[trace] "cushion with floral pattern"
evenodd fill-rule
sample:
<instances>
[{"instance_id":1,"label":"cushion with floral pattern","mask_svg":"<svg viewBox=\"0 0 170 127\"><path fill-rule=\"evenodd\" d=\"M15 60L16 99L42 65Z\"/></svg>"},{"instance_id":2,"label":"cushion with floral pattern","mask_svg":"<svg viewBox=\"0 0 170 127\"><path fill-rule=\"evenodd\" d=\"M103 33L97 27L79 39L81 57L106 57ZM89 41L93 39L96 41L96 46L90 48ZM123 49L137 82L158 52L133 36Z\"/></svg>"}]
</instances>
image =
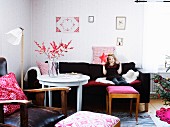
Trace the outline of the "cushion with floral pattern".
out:
<instances>
[{"instance_id":1,"label":"cushion with floral pattern","mask_svg":"<svg viewBox=\"0 0 170 127\"><path fill-rule=\"evenodd\" d=\"M16 77L14 73L10 73L5 75L1 77L0 78L0 101L3 100L27 100L27 98L20 87L19 86L16 80ZM4 114L7 115L11 114L20 108L20 106L19 105L9 104L8 105L4 105Z\"/></svg>"}]
</instances>

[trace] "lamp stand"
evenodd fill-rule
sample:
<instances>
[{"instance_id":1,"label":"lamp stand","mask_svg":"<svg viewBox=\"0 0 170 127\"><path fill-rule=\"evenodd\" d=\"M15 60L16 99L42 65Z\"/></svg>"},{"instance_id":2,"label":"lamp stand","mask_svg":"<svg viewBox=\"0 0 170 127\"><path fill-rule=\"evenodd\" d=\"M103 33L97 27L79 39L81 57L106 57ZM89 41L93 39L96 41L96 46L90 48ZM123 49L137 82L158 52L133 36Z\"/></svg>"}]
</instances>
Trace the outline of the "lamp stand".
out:
<instances>
[{"instance_id":1,"label":"lamp stand","mask_svg":"<svg viewBox=\"0 0 170 127\"><path fill-rule=\"evenodd\" d=\"M21 46L21 87L23 90L23 76L24 68L23 70L24 66L23 68L24 62L24 37L23 30L22 28L22 33Z\"/></svg>"}]
</instances>

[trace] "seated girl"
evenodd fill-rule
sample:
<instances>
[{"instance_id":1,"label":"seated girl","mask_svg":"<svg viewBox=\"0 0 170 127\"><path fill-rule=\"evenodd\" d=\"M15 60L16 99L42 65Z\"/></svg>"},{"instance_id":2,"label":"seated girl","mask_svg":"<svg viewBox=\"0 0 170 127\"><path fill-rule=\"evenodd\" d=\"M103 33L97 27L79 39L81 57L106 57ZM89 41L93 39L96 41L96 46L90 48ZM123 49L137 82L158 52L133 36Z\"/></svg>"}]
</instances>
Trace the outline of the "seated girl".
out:
<instances>
[{"instance_id":1,"label":"seated girl","mask_svg":"<svg viewBox=\"0 0 170 127\"><path fill-rule=\"evenodd\" d=\"M116 85L128 85L128 84L122 76L120 75L122 71L122 66L121 64L117 59L114 54L109 54L107 58L107 61L105 65L103 65L103 74L106 75L106 79L111 81Z\"/></svg>"}]
</instances>

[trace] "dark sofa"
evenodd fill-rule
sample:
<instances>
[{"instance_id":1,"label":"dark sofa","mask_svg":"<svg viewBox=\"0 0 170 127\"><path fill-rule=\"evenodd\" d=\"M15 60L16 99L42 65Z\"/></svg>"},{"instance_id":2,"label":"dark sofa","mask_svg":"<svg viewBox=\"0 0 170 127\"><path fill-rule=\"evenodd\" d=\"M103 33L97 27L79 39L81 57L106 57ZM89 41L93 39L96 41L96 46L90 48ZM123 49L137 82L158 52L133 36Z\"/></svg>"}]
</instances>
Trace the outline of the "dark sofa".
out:
<instances>
[{"instance_id":1,"label":"dark sofa","mask_svg":"<svg viewBox=\"0 0 170 127\"><path fill-rule=\"evenodd\" d=\"M95 100L96 98L103 103L105 103L102 105L105 105L106 87L112 84L109 84L97 82L95 80L100 77L104 77L103 73L103 69L102 65L97 64L93 64L81 62L61 62L59 63L60 73L69 73L73 72L85 74L90 76L90 79L88 83L84 85L83 86L83 105L86 105L87 100L90 100L92 103L94 98ZM148 104L150 100L150 74L148 73L143 73L139 71L139 76L138 79L130 84L132 86L140 93L140 103L145 103L145 111L148 111ZM36 71L34 70L29 70L28 73L28 80L27 84L29 84L28 87L29 88L33 88L40 87L42 86L38 83ZM122 63L122 74L128 73L126 72L131 69L135 71L138 71L135 67L135 63L134 62L131 62L127 63ZM69 94L76 94L73 92L74 90L73 88L72 90ZM73 100L76 100L74 97ZM68 95L71 96L73 95Z\"/></svg>"}]
</instances>

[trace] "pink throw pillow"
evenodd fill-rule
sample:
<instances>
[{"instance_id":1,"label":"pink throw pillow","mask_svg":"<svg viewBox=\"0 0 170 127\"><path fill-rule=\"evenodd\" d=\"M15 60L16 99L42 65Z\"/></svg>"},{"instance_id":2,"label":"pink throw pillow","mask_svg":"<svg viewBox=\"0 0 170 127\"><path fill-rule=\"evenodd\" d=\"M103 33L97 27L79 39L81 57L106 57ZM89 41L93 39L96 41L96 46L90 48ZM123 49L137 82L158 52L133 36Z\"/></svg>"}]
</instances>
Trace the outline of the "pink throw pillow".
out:
<instances>
[{"instance_id":1,"label":"pink throw pillow","mask_svg":"<svg viewBox=\"0 0 170 127\"><path fill-rule=\"evenodd\" d=\"M27 98L20 87L19 86L16 80L15 74L14 73L10 73L4 76L0 77L0 101L3 100L27 100ZM8 105L4 105L4 114L7 115L8 115L14 112L21 107L18 105L10 104Z\"/></svg>"},{"instance_id":2,"label":"pink throw pillow","mask_svg":"<svg viewBox=\"0 0 170 127\"><path fill-rule=\"evenodd\" d=\"M42 75L44 75L48 74L48 63L40 62L36 61L36 63L38 67L39 68Z\"/></svg>"},{"instance_id":3,"label":"pink throw pillow","mask_svg":"<svg viewBox=\"0 0 170 127\"><path fill-rule=\"evenodd\" d=\"M92 63L95 64L102 64L100 57L104 52L105 55L112 54L113 54L115 50L115 47L92 47L93 53L93 59Z\"/></svg>"}]
</instances>

